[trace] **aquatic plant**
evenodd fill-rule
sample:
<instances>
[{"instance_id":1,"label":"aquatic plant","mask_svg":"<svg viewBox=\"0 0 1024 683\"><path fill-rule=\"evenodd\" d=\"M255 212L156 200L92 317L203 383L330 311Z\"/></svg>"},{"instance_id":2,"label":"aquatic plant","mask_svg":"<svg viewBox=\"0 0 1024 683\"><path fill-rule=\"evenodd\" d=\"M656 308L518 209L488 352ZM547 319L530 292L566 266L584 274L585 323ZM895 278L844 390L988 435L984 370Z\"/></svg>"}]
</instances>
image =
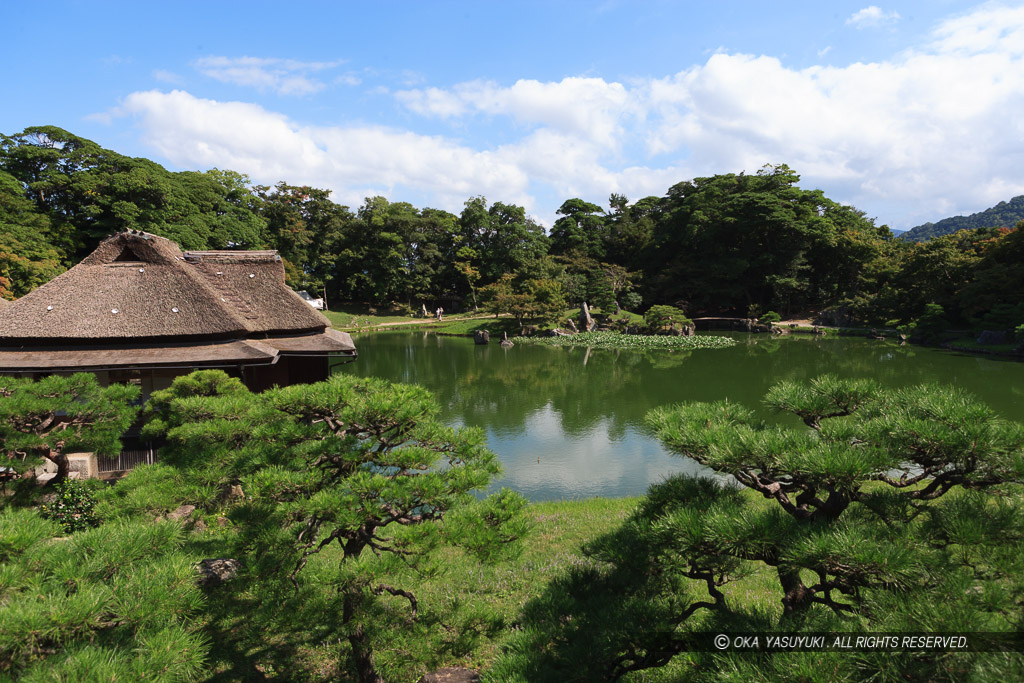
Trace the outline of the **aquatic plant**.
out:
<instances>
[{"instance_id":1,"label":"aquatic plant","mask_svg":"<svg viewBox=\"0 0 1024 683\"><path fill-rule=\"evenodd\" d=\"M583 346L595 348L634 349L673 349L684 350L726 348L736 344L733 339L719 336L701 335L687 337L683 336L641 335L621 334L613 332L586 332L568 336L544 337L524 337L516 341L527 343L551 346Z\"/></svg>"}]
</instances>

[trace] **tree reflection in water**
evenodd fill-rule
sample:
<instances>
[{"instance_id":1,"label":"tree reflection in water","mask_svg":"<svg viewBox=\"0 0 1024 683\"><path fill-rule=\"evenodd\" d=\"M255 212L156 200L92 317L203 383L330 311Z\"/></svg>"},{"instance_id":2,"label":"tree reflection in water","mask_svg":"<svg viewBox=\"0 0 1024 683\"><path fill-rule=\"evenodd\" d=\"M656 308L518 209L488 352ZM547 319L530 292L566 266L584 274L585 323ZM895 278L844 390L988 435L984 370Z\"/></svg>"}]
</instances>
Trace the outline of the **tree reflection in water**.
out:
<instances>
[{"instance_id":1,"label":"tree reflection in water","mask_svg":"<svg viewBox=\"0 0 1024 683\"><path fill-rule=\"evenodd\" d=\"M471 339L418 333L391 332L356 336L359 360L340 367L339 371L421 384L434 392L442 407L442 418L449 423L479 426L487 430L489 445L503 461L506 475L497 485L511 486L533 500L638 495L670 473L697 470L698 465L669 454L643 427L643 416L653 407L684 401L731 400L755 407L770 386L781 380L800 380L828 373L844 377L873 377L889 387L932 382L961 385L1010 419L1023 420L1024 364L858 338L771 337L764 335L734 335L739 343L732 348L678 352L545 347L520 344L510 348L475 345ZM761 417L768 420L782 419L764 410Z\"/></svg>"}]
</instances>

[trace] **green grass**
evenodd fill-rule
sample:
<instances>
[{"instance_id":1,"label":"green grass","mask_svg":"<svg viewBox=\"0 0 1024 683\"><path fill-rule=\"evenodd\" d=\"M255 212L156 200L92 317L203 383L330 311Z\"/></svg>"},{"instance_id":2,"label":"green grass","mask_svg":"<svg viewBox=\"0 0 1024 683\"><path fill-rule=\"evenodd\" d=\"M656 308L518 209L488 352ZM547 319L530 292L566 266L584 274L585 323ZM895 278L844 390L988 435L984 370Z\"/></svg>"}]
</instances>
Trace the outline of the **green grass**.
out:
<instances>
[{"instance_id":1,"label":"green grass","mask_svg":"<svg viewBox=\"0 0 1024 683\"><path fill-rule=\"evenodd\" d=\"M639 503L640 498L597 498L579 501L536 503L527 508L534 527L516 558L485 565L458 548L442 547L432 561L414 569L393 557L378 558L368 551L358 561L375 576L373 580L411 590L419 602L419 617L411 624L403 623L408 614L408 603L403 599L384 596L371 628L376 666L387 681L414 681L426 673L447 666L463 666L486 671L517 630L524 605L543 594L551 582L573 569L594 564L580 551L583 545L618 528ZM251 589L221 605L217 591L210 592L208 631L212 638L211 662L215 681L247 680L245 672L259 672L272 680L350 680L337 671L339 643L305 644L295 649L286 633L265 632L255 615L238 616L237 600L257 605L266 598ZM211 518L208 531L192 532L187 545L205 557L216 556L219 535L226 533ZM339 563L339 549L333 545L312 560L305 570L329 574ZM409 530L398 529L398 537Z\"/></svg>"},{"instance_id":2,"label":"green grass","mask_svg":"<svg viewBox=\"0 0 1024 683\"><path fill-rule=\"evenodd\" d=\"M324 312L333 327L349 331L370 331L426 329L443 334L471 336L476 330L488 330L492 336L501 337L503 332L512 336L520 334L521 328L518 322L506 313L496 317L483 311L467 311L455 314L445 314L441 323L432 318L422 318L408 315L371 313L369 307L352 307ZM557 317L557 325L538 319L529 319L523 324L549 330L553 327L566 327L569 319L577 320L579 308L566 308ZM640 314L623 311L619 315L609 312L606 316L617 320L628 319L631 324L643 325L643 318ZM600 319L606 315L599 309L591 309L592 315Z\"/></svg>"},{"instance_id":3,"label":"green grass","mask_svg":"<svg viewBox=\"0 0 1024 683\"><path fill-rule=\"evenodd\" d=\"M345 311L323 311L324 315L330 320L333 327L342 328L365 326L375 326L383 323L406 322L418 319L412 316L399 314L372 314L366 311L353 309ZM430 321L427 319L418 318L425 323Z\"/></svg>"},{"instance_id":4,"label":"green grass","mask_svg":"<svg viewBox=\"0 0 1024 683\"><path fill-rule=\"evenodd\" d=\"M1002 354L1014 354L1019 345L1017 342L1004 344L979 344L974 337L960 337L944 342L944 345L957 349L961 349L979 352L988 352Z\"/></svg>"}]
</instances>

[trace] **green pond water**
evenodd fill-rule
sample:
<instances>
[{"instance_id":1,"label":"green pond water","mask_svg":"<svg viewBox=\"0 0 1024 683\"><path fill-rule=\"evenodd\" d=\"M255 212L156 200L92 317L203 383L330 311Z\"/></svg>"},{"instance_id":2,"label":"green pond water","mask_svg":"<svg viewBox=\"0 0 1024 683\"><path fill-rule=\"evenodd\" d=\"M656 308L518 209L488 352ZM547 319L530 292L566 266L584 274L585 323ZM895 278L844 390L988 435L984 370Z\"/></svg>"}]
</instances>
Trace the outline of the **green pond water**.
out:
<instances>
[{"instance_id":1,"label":"green pond water","mask_svg":"<svg viewBox=\"0 0 1024 683\"><path fill-rule=\"evenodd\" d=\"M1024 422L1024 363L867 339L796 336L730 335L739 343L732 348L688 352L604 350L517 345L506 350L496 343L477 347L470 338L439 336L418 331L354 335L360 357L338 371L422 385L432 391L442 406L442 417L448 424L478 426L486 431L489 446L503 462L504 474L494 487L509 486L534 501L642 495L650 485L677 471L700 472L699 464L669 453L644 429L643 416L655 406L686 401L712 401L726 398L759 409L765 419L785 420L759 405L768 387L782 379L799 380L829 373L845 377L872 377L891 388L921 383L939 383L960 386L982 399L1005 418Z\"/></svg>"}]
</instances>

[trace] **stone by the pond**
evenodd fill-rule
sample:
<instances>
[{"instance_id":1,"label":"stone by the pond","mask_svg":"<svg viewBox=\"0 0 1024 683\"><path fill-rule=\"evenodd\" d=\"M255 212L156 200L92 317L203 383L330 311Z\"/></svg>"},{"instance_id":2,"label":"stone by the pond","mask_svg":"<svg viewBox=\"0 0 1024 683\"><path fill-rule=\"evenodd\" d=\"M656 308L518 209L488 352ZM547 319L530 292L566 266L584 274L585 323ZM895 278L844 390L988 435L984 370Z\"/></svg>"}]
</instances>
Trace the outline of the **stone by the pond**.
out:
<instances>
[{"instance_id":1,"label":"stone by the pond","mask_svg":"<svg viewBox=\"0 0 1024 683\"><path fill-rule=\"evenodd\" d=\"M983 345L991 345L1004 344L1008 343L1007 335L1005 331L994 331L986 330L981 333L977 339L977 343Z\"/></svg>"},{"instance_id":2,"label":"stone by the pond","mask_svg":"<svg viewBox=\"0 0 1024 683\"><path fill-rule=\"evenodd\" d=\"M475 330L474 333L474 340L475 344L481 345L485 345L489 343L490 336L488 330Z\"/></svg>"},{"instance_id":3,"label":"stone by the pond","mask_svg":"<svg viewBox=\"0 0 1024 683\"><path fill-rule=\"evenodd\" d=\"M507 332L503 333L503 338L500 344L503 347L508 348L514 346L514 343L508 339Z\"/></svg>"},{"instance_id":4,"label":"stone by the pond","mask_svg":"<svg viewBox=\"0 0 1024 683\"><path fill-rule=\"evenodd\" d=\"M419 679L416 683L479 683L481 679L480 673L474 670L462 667L448 667L426 674Z\"/></svg>"},{"instance_id":5,"label":"stone by the pond","mask_svg":"<svg viewBox=\"0 0 1024 683\"><path fill-rule=\"evenodd\" d=\"M236 576L240 568L240 564L237 560L229 558L214 558L210 559L205 559L198 563L197 567L200 573L199 586L216 586L232 579Z\"/></svg>"},{"instance_id":6,"label":"stone by the pond","mask_svg":"<svg viewBox=\"0 0 1024 683\"><path fill-rule=\"evenodd\" d=\"M584 332L588 332L592 331L596 328L596 324L591 315L586 302L582 302L579 317L579 329Z\"/></svg>"}]
</instances>

